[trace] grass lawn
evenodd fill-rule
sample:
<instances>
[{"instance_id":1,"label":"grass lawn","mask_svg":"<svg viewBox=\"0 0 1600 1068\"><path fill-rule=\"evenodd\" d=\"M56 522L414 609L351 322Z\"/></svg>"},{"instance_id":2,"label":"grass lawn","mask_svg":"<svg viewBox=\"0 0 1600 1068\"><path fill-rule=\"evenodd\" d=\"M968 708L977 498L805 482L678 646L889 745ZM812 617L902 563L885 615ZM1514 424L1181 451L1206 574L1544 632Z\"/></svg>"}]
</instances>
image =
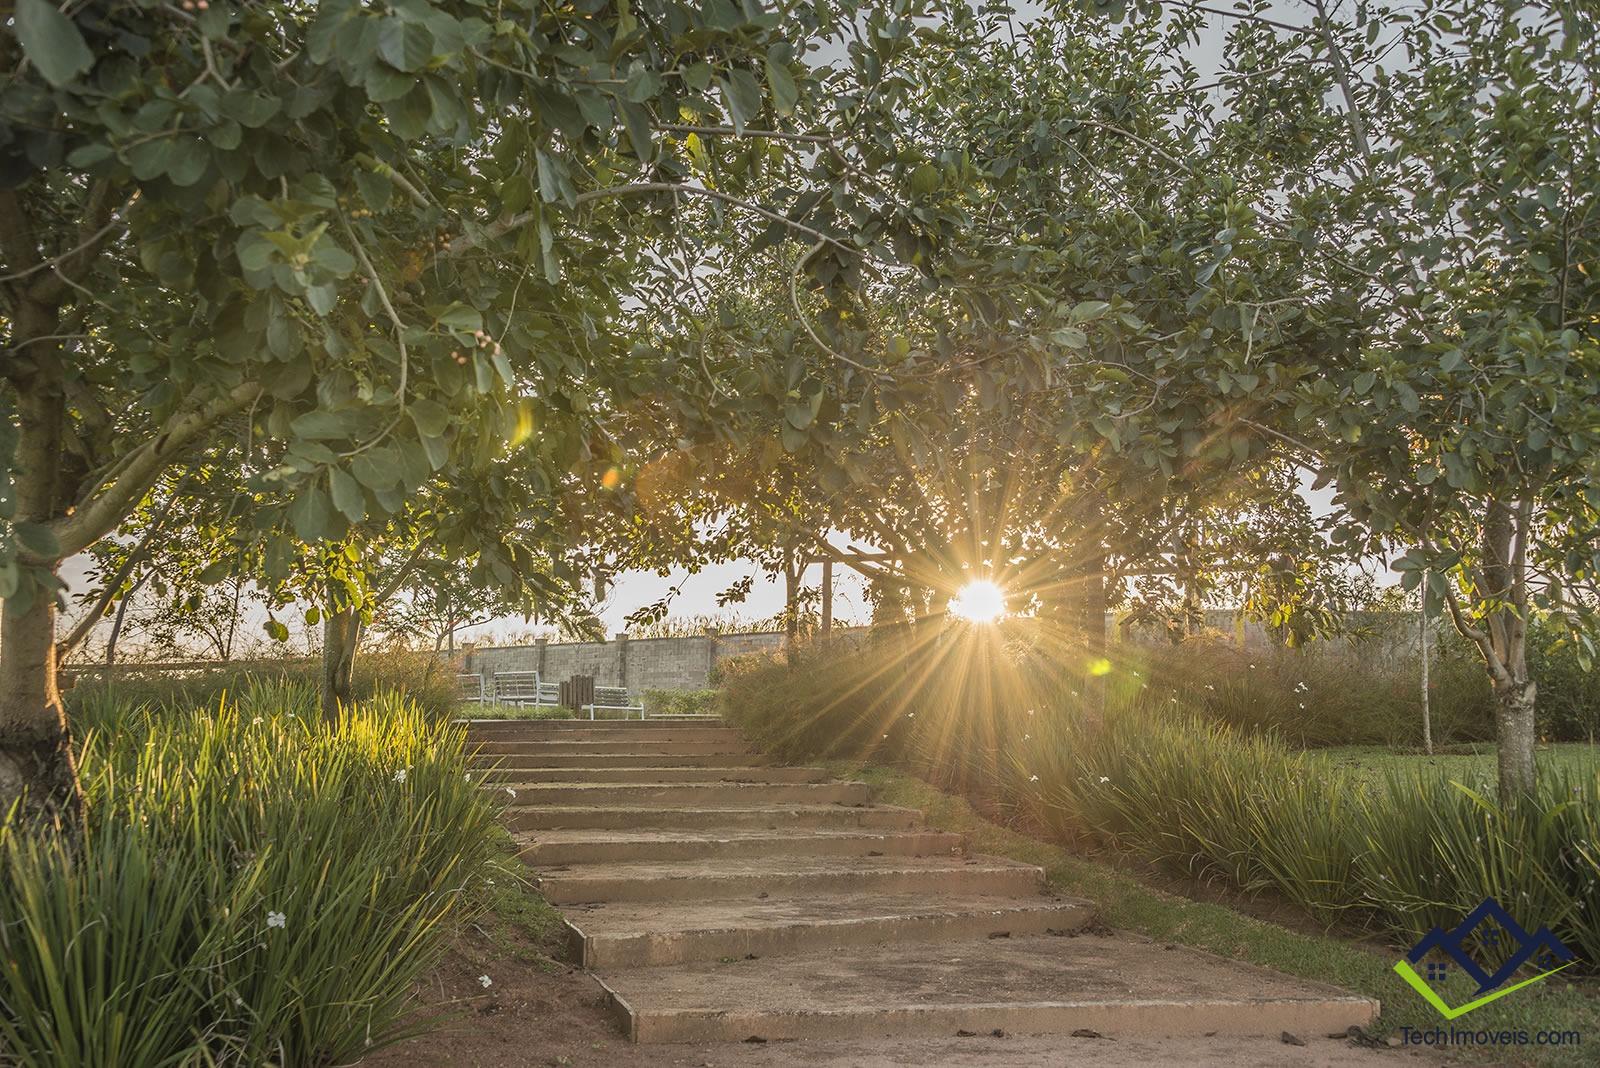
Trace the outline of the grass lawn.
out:
<instances>
[{"instance_id":1,"label":"grass lawn","mask_svg":"<svg viewBox=\"0 0 1600 1068\"><path fill-rule=\"evenodd\" d=\"M1320 749L1313 751L1366 782L1380 785L1390 773L1419 769L1442 770L1453 778L1493 780L1497 769L1492 742L1475 745L1454 746L1433 756L1413 751L1399 751L1379 746L1343 746ZM1600 746L1583 743L1558 743L1539 747L1536 759L1541 768L1600 773Z\"/></svg>"},{"instance_id":2,"label":"grass lawn","mask_svg":"<svg viewBox=\"0 0 1600 1068\"><path fill-rule=\"evenodd\" d=\"M1221 905L1199 902L1157 890L1128 874L984 819L963 799L942 792L921 781L890 769L839 764L832 767L836 775L874 784L882 802L922 809L932 827L965 834L972 851L1008 857L1044 868L1051 890L1096 902L1104 923L1163 941L1181 944L1374 997L1383 1005L1375 1033L1399 1036L1402 1026L1422 1030L1446 1025L1391 968L1402 953L1332 935L1296 932ZM1556 977L1480 1008L1450 1025L1475 1030L1579 1031L1583 1044L1571 1049L1522 1047L1510 1058L1504 1049L1485 1051L1483 1060L1498 1064L1526 1064L1557 1067L1595 1064L1593 1048L1600 1043L1600 999ZM1459 976L1443 992L1451 1005L1470 1001L1475 985ZM1374 761L1415 759L1376 752ZM1464 762L1487 760L1492 769L1492 757L1462 756ZM1467 1047L1453 1047L1452 1052L1468 1057ZM1368 754L1369 750L1347 750L1352 754Z\"/></svg>"}]
</instances>

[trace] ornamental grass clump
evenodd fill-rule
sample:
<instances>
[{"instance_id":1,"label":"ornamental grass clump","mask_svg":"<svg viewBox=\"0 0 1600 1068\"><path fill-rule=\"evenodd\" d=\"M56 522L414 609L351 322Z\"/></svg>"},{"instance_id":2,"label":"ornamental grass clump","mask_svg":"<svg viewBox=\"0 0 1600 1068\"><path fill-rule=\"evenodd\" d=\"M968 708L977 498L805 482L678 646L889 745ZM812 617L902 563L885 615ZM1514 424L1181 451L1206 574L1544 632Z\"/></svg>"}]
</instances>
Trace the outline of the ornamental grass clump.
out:
<instances>
[{"instance_id":1,"label":"ornamental grass clump","mask_svg":"<svg viewBox=\"0 0 1600 1068\"><path fill-rule=\"evenodd\" d=\"M0 1060L26 1066L323 1065L349 1060L365 1049L401 1037L412 983L441 952L450 923L471 909L494 852L494 800L466 780L463 732L430 718L407 700L384 694L347 711L336 725L321 720L310 688L293 682L265 685L195 710L137 704L103 695L82 710L81 765L90 823L78 847L9 829L0 837Z\"/></svg>"}]
</instances>

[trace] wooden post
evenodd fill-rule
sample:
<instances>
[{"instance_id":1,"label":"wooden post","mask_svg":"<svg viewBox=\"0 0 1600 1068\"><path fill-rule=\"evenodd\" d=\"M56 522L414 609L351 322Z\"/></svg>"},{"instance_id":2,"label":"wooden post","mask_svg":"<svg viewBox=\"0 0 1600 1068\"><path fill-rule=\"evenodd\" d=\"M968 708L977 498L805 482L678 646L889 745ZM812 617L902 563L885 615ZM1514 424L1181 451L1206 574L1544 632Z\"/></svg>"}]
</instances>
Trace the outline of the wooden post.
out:
<instances>
[{"instance_id":1,"label":"wooden post","mask_svg":"<svg viewBox=\"0 0 1600 1068\"><path fill-rule=\"evenodd\" d=\"M832 559L823 559L822 566L821 631L825 640L831 635L833 614L832 610L833 584Z\"/></svg>"},{"instance_id":2,"label":"wooden post","mask_svg":"<svg viewBox=\"0 0 1600 1068\"><path fill-rule=\"evenodd\" d=\"M1421 661L1421 689L1423 738L1425 751L1428 756L1433 756L1433 742L1431 726L1431 713L1429 687L1430 678L1427 603L1429 572L1425 568L1420 589L1420 626L1419 637Z\"/></svg>"}]
</instances>

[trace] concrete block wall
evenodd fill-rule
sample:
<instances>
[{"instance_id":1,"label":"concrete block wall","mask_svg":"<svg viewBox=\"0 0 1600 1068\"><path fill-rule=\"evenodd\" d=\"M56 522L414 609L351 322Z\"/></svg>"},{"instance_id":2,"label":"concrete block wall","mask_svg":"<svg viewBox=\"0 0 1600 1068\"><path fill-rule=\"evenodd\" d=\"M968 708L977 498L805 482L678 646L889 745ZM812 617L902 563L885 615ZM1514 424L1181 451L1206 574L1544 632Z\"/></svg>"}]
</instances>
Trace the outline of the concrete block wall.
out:
<instances>
[{"instance_id":1,"label":"concrete block wall","mask_svg":"<svg viewBox=\"0 0 1600 1068\"><path fill-rule=\"evenodd\" d=\"M757 632L736 634L655 638L629 638L624 634L605 642L560 643L540 641L531 646L477 647L464 654L461 671L482 676L487 687L496 671L539 671L544 681L563 681L576 674L592 674L599 686L623 686L635 693L650 689L691 690L707 688L714 665L719 658L751 652L781 650L784 638L782 632Z\"/></svg>"}]
</instances>

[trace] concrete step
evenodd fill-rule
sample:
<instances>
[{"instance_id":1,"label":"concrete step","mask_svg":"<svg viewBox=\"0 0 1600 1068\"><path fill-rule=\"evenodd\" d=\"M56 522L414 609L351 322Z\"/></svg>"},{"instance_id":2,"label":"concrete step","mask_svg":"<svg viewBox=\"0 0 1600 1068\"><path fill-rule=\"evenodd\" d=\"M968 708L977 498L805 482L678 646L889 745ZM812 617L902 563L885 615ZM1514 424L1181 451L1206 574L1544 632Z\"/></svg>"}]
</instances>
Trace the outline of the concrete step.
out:
<instances>
[{"instance_id":1,"label":"concrete step","mask_svg":"<svg viewBox=\"0 0 1600 1068\"><path fill-rule=\"evenodd\" d=\"M624 969L811 952L884 943L943 942L1077 932L1094 919L1094 907L1087 902L1041 897L987 897L820 894L797 898L638 904L615 903L566 911L573 961L591 969Z\"/></svg>"},{"instance_id":2,"label":"concrete step","mask_svg":"<svg viewBox=\"0 0 1600 1068\"><path fill-rule=\"evenodd\" d=\"M523 835L522 858L532 866L542 866L648 861L681 861L718 857L795 856L946 856L962 852L963 836L946 832L920 831L819 830L815 829L779 831L756 829L721 829L697 832L678 830L549 830Z\"/></svg>"},{"instance_id":3,"label":"concrete step","mask_svg":"<svg viewBox=\"0 0 1600 1068\"><path fill-rule=\"evenodd\" d=\"M664 720L627 723L607 723L598 720L593 723L582 722L570 727L549 727L535 721L508 727L467 727L467 736L476 739L505 739L509 737L525 737L529 739L589 739L593 737L610 737L614 739L653 739L657 737L718 737L739 737L738 729L718 723L668 723Z\"/></svg>"},{"instance_id":4,"label":"concrete step","mask_svg":"<svg viewBox=\"0 0 1600 1068\"><path fill-rule=\"evenodd\" d=\"M1120 934L1112 936L1035 937L861 948L788 956L608 972L601 976L619 1021L632 1041L644 1043L843 1038L952 1036L958 1032L1063 1033L1089 1028L1109 1037L1146 1036L1322 1034L1371 1024L1379 1012L1376 1001L1185 949L1164 947Z\"/></svg>"},{"instance_id":5,"label":"concrete step","mask_svg":"<svg viewBox=\"0 0 1600 1068\"><path fill-rule=\"evenodd\" d=\"M749 747L735 739L695 741L659 740L652 738L614 741L581 741L551 740L521 741L491 741L469 746L469 751L482 755L506 755L539 756L617 754L648 755L657 757L712 754L731 755L747 755Z\"/></svg>"},{"instance_id":6,"label":"concrete step","mask_svg":"<svg viewBox=\"0 0 1600 1068\"><path fill-rule=\"evenodd\" d=\"M531 761L538 761L539 767L726 767L730 766L763 767L771 763L770 759L756 753L649 753L539 753L529 756L487 754L469 759L475 767L514 766L532 767Z\"/></svg>"},{"instance_id":7,"label":"concrete step","mask_svg":"<svg viewBox=\"0 0 1600 1068\"><path fill-rule=\"evenodd\" d=\"M700 768L739 765L750 767L769 765L769 758L759 754L703 753L699 754L601 753L552 753L542 752L527 756L512 754L485 754L469 759L473 766L487 769L493 767L534 766L533 762L544 768L600 769L645 768Z\"/></svg>"},{"instance_id":8,"label":"concrete step","mask_svg":"<svg viewBox=\"0 0 1600 1068\"><path fill-rule=\"evenodd\" d=\"M535 885L551 903L646 901L650 902L741 898L810 896L818 894L894 894L1023 896L1042 892L1043 874L1039 868L1000 858L779 856L775 857L734 857L680 862L662 861L533 868Z\"/></svg>"},{"instance_id":9,"label":"concrete step","mask_svg":"<svg viewBox=\"0 0 1600 1068\"><path fill-rule=\"evenodd\" d=\"M457 719L455 723L472 731L551 731L609 729L653 730L672 729L684 726L725 726L721 716L689 716L655 717L643 720L633 719L546 718L536 719L501 718L487 719Z\"/></svg>"},{"instance_id":10,"label":"concrete step","mask_svg":"<svg viewBox=\"0 0 1600 1068\"><path fill-rule=\"evenodd\" d=\"M659 784L547 783L513 784L518 805L603 806L621 805L701 807L723 805L734 807L758 807L784 803L820 805L824 804L865 805L871 801L871 789L866 784L851 782L795 783L740 783L734 782Z\"/></svg>"},{"instance_id":11,"label":"concrete step","mask_svg":"<svg viewBox=\"0 0 1600 1068\"><path fill-rule=\"evenodd\" d=\"M923 827L923 815L919 810L885 805L863 806L784 804L744 807L729 805L551 805L523 806L514 804L502 814L502 822L512 831L533 831L553 829L638 829L717 830L752 828L787 831L808 828L832 829L913 830Z\"/></svg>"},{"instance_id":12,"label":"concrete step","mask_svg":"<svg viewBox=\"0 0 1600 1068\"><path fill-rule=\"evenodd\" d=\"M683 768L641 767L606 768L574 767L527 767L520 760L514 766L500 765L483 771L485 781L516 783L671 783L813 783L826 781L831 777L826 769L801 767L720 766Z\"/></svg>"}]
</instances>

